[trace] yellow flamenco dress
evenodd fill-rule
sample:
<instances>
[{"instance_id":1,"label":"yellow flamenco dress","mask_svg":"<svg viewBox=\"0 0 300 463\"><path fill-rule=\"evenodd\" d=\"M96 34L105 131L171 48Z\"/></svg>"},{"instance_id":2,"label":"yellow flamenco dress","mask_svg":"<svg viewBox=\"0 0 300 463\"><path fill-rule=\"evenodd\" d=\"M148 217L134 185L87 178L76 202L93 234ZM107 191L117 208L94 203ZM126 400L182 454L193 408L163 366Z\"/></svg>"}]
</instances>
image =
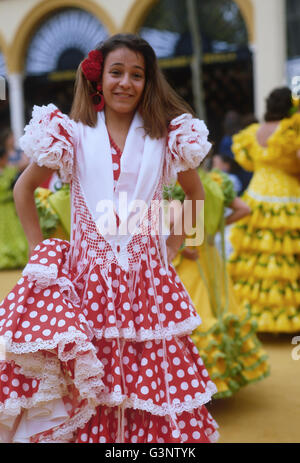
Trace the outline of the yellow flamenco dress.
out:
<instances>
[{"instance_id":1,"label":"yellow flamenco dress","mask_svg":"<svg viewBox=\"0 0 300 463\"><path fill-rule=\"evenodd\" d=\"M276 130L268 140L266 148L258 144L256 136L259 124L253 124L233 137L233 151L237 162L246 169L254 172L251 182L242 197L252 210L252 214L238 222L232 229L230 238L234 251L230 257L228 266L239 303L250 308L252 320L257 320L259 332L300 332L300 164L297 153L300 148L300 114L296 113L292 117L282 120Z\"/></svg>"},{"instance_id":2,"label":"yellow flamenco dress","mask_svg":"<svg viewBox=\"0 0 300 463\"><path fill-rule=\"evenodd\" d=\"M179 253L173 263L180 278L189 293L198 313L202 319L202 323L192 334L192 338L199 351L211 378L217 386L218 392L213 398L230 397L243 386L262 379L270 373L266 355L256 335L257 326L256 322L250 319L249 311L238 304L235 298L232 284L226 270L224 243L224 208L233 201L235 194L232 183L226 174L216 170L207 173L199 168L199 174L205 190L204 222L205 226L205 238L203 244L197 248L198 252L198 257L197 261L190 260ZM221 228L223 260L214 243L214 235ZM184 199L184 193L177 184L171 193L173 198Z\"/></svg>"}]
</instances>

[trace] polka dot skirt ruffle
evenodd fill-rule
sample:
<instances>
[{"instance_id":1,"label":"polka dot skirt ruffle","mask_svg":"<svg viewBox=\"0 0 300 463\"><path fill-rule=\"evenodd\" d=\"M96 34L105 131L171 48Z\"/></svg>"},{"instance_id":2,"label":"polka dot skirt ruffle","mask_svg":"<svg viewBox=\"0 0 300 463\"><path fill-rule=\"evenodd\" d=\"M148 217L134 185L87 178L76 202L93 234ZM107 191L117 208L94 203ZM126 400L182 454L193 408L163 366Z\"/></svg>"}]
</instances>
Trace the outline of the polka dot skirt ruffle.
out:
<instances>
[{"instance_id":1,"label":"polka dot skirt ruffle","mask_svg":"<svg viewBox=\"0 0 300 463\"><path fill-rule=\"evenodd\" d=\"M185 412L178 414L178 428L173 430L168 416L154 416L149 413L138 410L126 409L124 417L124 443L176 443L180 442L187 443L195 442L200 443L204 443L213 442L216 437L215 427L216 423L208 412L204 406L192 413ZM104 406L98 408L96 414L83 429L79 431L76 439L76 443L116 443L118 434L118 410Z\"/></svg>"},{"instance_id":2,"label":"polka dot skirt ruffle","mask_svg":"<svg viewBox=\"0 0 300 463\"><path fill-rule=\"evenodd\" d=\"M139 428L137 435L124 421L123 437L126 442L149 442L153 441L182 442L187 438L188 442L209 440L209 433L215 437L216 426L208 423L204 405L216 391L191 339L184 334L192 331L199 321L186 292L172 267L167 272L157 265L152 264L151 277L147 265L147 259L141 262L140 270L136 278L134 288L130 291L132 275L113 265L105 276L94 267L76 279L72 274L66 271L70 245L62 240L46 240L37 247L29 262L30 272L20 280L0 305L0 336L6 336L8 349L15 353L14 361L27 352L38 352L46 355L45 350L56 353L60 359L62 382L75 381L78 358L78 353L81 349L88 354L93 350L102 369L94 378L102 382L96 400L97 414L74 432L70 440L84 441L84 429L95 429L89 422L97 420L105 427L103 432L88 434L88 440L114 442L112 431L119 421L113 418L109 428L102 420L106 409L109 417L114 417L120 406L124 407L128 423L139 420L145 425L143 436ZM1 404L10 399L30 399L39 388L39 380L20 376L18 364L13 370L10 363L5 362L0 384ZM205 419L195 418L204 426L188 426L186 432L173 437L174 428L166 421L170 410L176 415L182 414L181 422L201 411ZM74 384L66 388L77 396L76 407L71 408L70 417L80 413L82 398ZM86 382L93 381L88 372L84 372ZM56 268L54 273L45 271ZM161 429L168 429L165 435ZM48 437L44 432L42 439ZM81 303L81 308L74 300Z\"/></svg>"}]
</instances>

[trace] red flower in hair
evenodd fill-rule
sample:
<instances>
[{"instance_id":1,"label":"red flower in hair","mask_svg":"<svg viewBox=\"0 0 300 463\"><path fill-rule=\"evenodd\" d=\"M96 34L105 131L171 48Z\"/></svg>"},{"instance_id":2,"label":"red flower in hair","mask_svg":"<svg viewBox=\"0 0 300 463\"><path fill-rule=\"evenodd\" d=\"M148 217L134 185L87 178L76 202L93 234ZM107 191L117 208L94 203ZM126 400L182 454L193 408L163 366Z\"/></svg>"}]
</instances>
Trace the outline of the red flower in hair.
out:
<instances>
[{"instance_id":1,"label":"red flower in hair","mask_svg":"<svg viewBox=\"0 0 300 463\"><path fill-rule=\"evenodd\" d=\"M91 97L96 111L101 111L104 107L104 100L102 91L101 78L103 63L103 56L101 51L97 50L93 50L89 52L88 57L82 62L81 67L84 74L87 80L93 83L97 83L96 91L90 95Z\"/></svg>"},{"instance_id":2,"label":"red flower in hair","mask_svg":"<svg viewBox=\"0 0 300 463\"><path fill-rule=\"evenodd\" d=\"M92 82L96 82L100 81L102 70L103 60L103 56L101 51L97 50L93 50L89 52L88 57L82 62L81 67L86 79Z\"/></svg>"}]
</instances>

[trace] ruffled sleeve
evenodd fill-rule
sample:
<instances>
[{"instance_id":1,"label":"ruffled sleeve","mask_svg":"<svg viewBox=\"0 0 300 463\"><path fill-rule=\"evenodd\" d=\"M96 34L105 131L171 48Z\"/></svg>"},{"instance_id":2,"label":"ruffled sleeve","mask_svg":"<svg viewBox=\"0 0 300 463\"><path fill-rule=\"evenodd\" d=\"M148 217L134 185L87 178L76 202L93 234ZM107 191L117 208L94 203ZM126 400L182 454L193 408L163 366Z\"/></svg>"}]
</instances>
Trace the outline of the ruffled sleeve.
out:
<instances>
[{"instance_id":1,"label":"ruffled sleeve","mask_svg":"<svg viewBox=\"0 0 300 463\"><path fill-rule=\"evenodd\" d=\"M45 106L34 106L31 121L25 128L25 133L20 139L20 146L27 156L38 165L47 167L58 171L62 181L68 184L72 178L73 164L74 148L76 136L76 124L68 116L64 114L53 104Z\"/></svg>"},{"instance_id":2,"label":"ruffled sleeve","mask_svg":"<svg viewBox=\"0 0 300 463\"><path fill-rule=\"evenodd\" d=\"M291 157L290 162L295 160L297 151L300 150L300 113L295 113L292 117L283 119L268 141L268 147L271 152L274 153L273 158L277 157L281 161L282 156L287 157Z\"/></svg>"},{"instance_id":3,"label":"ruffled sleeve","mask_svg":"<svg viewBox=\"0 0 300 463\"><path fill-rule=\"evenodd\" d=\"M166 184L172 183L176 180L178 172L184 171L197 168L202 160L205 158L211 147L211 143L208 142L208 130L204 122L198 119L193 118L191 114L182 114L182 115L172 120L169 125L169 130L167 144L164 179Z\"/></svg>"},{"instance_id":4,"label":"ruffled sleeve","mask_svg":"<svg viewBox=\"0 0 300 463\"><path fill-rule=\"evenodd\" d=\"M258 124L251 124L251 125L237 134L233 136L233 141L231 149L234 154L236 162L246 170L249 171L254 171L254 165L252 153L255 148L255 138L258 127Z\"/></svg>"}]
</instances>

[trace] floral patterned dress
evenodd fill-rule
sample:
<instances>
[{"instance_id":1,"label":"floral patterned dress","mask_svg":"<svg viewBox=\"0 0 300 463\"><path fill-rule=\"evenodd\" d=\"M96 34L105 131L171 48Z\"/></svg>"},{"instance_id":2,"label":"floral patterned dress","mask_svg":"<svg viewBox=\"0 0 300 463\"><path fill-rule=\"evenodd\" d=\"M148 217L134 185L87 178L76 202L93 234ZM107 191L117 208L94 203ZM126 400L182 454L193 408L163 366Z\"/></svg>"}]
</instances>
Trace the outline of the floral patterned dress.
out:
<instances>
[{"instance_id":1,"label":"floral patterned dress","mask_svg":"<svg viewBox=\"0 0 300 463\"><path fill-rule=\"evenodd\" d=\"M234 136L232 148L238 163L247 170L255 172L243 198L252 209L252 214L238 222L232 229L231 240L234 251L230 257L229 270L233 279L238 300L250 309L252 317L257 321L259 331L272 332L297 332L300 328L300 188L299 176L300 172L300 161L297 157L297 152L300 148L300 114L298 113L291 117L282 120L269 139L266 148L259 145L256 136L259 124L254 124Z\"/></svg>"},{"instance_id":2,"label":"floral patterned dress","mask_svg":"<svg viewBox=\"0 0 300 463\"><path fill-rule=\"evenodd\" d=\"M38 164L59 169L62 178L70 181L72 208L71 242L51 238L43 241L35 249L17 284L0 304L0 335L5 342L6 356L1 363L0 382L0 428L2 440L6 442L39 442L114 443L213 442L218 438L217 425L204 406L217 391L189 335L201 321L185 289L172 266L162 266L157 238L149 235L129 245L129 269L125 271L117 262L109 243L99 234L86 203L77 172L77 161L73 129L75 123L52 106L36 107L22 142L23 148ZM198 142L199 159L193 158L185 146L182 169L191 168L208 152L203 147L207 137L206 132L195 131L195 120L184 114L174 126L173 140L179 146L183 144L180 134L188 131L193 151ZM111 148L115 183L120 173L121 153L113 143ZM180 168L178 157L173 155L168 144L164 170L173 168L170 164L175 159ZM162 177L153 196L159 199L162 195ZM39 140L39 150L35 149L35 140Z\"/></svg>"}]
</instances>

